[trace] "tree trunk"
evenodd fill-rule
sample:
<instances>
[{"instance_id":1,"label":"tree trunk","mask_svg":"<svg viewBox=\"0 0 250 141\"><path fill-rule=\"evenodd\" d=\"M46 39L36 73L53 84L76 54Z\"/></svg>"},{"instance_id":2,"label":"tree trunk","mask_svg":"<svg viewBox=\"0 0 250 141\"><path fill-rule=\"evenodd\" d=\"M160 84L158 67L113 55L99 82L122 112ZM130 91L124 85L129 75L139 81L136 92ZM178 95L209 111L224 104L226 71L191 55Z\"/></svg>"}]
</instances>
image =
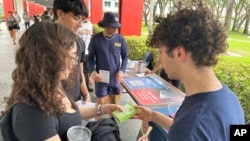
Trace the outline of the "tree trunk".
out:
<instances>
[{"instance_id":1,"label":"tree trunk","mask_svg":"<svg viewBox=\"0 0 250 141\"><path fill-rule=\"evenodd\" d=\"M246 18L246 20L244 29L243 34L248 34L249 25L250 17L250 10L249 8Z\"/></svg>"},{"instance_id":2,"label":"tree trunk","mask_svg":"<svg viewBox=\"0 0 250 141\"><path fill-rule=\"evenodd\" d=\"M145 11L144 16L144 20L145 26L148 26L148 21L147 16L148 16Z\"/></svg>"},{"instance_id":3,"label":"tree trunk","mask_svg":"<svg viewBox=\"0 0 250 141\"><path fill-rule=\"evenodd\" d=\"M149 18L149 22L148 31L149 35L153 33L153 22L154 16L153 18L154 14L154 8L155 0L151 0L150 3L150 7Z\"/></svg>"},{"instance_id":4,"label":"tree trunk","mask_svg":"<svg viewBox=\"0 0 250 141\"><path fill-rule=\"evenodd\" d=\"M226 14L225 20L224 24L227 29L227 33L229 31L231 23L232 15L234 6L235 0L228 0L228 2Z\"/></svg>"},{"instance_id":5,"label":"tree trunk","mask_svg":"<svg viewBox=\"0 0 250 141\"><path fill-rule=\"evenodd\" d=\"M237 28L236 29L237 33L239 31L242 25L245 21L246 19L246 14L240 21Z\"/></svg>"},{"instance_id":6,"label":"tree trunk","mask_svg":"<svg viewBox=\"0 0 250 141\"><path fill-rule=\"evenodd\" d=\"M150 6L149 8L148 1L145 1L144 4L144 11L143 9L144 20L145 26L148 26L148 17Z\"/></svg>"},{"instance_id":7,"label":"tree trunk","mask_svg":"<svg viewBox=\"0 0 250 141\"><path fill-rule=\"evenodd\" d=\"M230 31L236 31L236 26L237 24L235 20L232 27L232 30Z\"/></svg>"}]
</instances>

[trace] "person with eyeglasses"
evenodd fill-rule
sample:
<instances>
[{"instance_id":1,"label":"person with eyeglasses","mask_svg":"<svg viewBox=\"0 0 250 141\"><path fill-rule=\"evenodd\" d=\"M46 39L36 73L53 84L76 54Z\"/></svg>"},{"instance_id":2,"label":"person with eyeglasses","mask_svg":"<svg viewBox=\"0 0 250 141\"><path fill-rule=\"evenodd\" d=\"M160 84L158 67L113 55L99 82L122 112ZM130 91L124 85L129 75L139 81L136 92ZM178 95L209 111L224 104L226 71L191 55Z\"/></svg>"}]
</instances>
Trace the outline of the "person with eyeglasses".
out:
<instances>
[{"instance_id":1,"label":"person with eyeglasses","mask_svg":"<svg viewBox=\"0 0 250 141\"><path fill-rule=\"evenodd\" d=\"M103 32L99 32L92 37L88 48L89 52L88 60L90 71L90 76L95 82L95 93L97 97L97 103L101 104L108 103L113 103L118 104L120 97L120 84L123 78L123 75L125 72L128 60L128 50L126 42L123 36L117 33L117 30L121 25L118 20L118 17L114 13L108 12L104 14L103 19L97 24L103 28Z\"/></svg>"},{"instance_id":2,"label":"person with eyeglasses","mask_svg":"<svg viewBox=\"0 0 250 141\"><path fill-rule=\"evenodd\" d=\"M85 4L82 0L72 0L68 1L64 0L54 0L53 6L54 18L55 22L62 25L66 27L72 31L76 34L79 29L82 25L82 23L88 16L88 10ZM76 38L77 50L76 54L77 56L74 68L73 69L72 77L72 82L62 81L62 85L65 90L72 98L75 102L81 99L85 102L91 102L91 100L88 89L87 88L85 80L85 77L83 73L84 69L84 65L83 64L85 57L85 50L86 46L84 42L81 38L77 36Z\"/></svg>"}]
</instances>

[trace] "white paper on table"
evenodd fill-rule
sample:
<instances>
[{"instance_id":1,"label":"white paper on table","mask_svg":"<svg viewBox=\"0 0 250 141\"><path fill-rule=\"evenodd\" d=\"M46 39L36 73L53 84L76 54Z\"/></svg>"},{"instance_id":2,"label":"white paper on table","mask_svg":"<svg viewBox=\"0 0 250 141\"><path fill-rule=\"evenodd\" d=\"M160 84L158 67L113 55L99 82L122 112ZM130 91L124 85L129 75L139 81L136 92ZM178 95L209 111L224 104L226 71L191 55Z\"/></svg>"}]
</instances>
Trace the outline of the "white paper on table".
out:
<instances>
[{"instance_id":1,"label":"white paper on table","mask_svg":"<svg viewBox=\"0 0 250 141\"><path fill-rule=\"evenodd\" d=\"M146 77L145 74L146 73L137 73L136 76L139 77Z\"/></svg>"},{"instance_id":2,"label":"white paper on table","mask_svg":"<svg viewBox=\"0 0 250 141\"><path fill-rule=\"evenodd\" d=\"M99 70L99 76L101 77L102 81L102 82L106 83L110 83L109 78L110 80L110 72L105 70Z\"/></svg>"}]
</instances>

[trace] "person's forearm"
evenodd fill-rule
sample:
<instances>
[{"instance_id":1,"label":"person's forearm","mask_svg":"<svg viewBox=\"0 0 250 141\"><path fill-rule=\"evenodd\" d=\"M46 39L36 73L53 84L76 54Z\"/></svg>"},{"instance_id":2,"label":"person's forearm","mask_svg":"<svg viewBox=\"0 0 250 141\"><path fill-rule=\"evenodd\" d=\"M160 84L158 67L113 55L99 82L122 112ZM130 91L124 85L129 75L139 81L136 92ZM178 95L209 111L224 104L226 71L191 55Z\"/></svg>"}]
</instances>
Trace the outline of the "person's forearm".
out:
<instances>
[{"instance_id":1,"label":"person's forearm","mask_svg":"<svg viewBox=\"0 0 250 141\"><path fill-rule=\"evenodd\" d=\"M87 120L98 116L98 112L100 115L107 114L108 114L109 106L104 104L104 105L97 106L91 107L79 107L81 117L83 118L81 119Z\"/></svg>"},{"instance_id":2,"label":"person's forearm","mask_svg":"<svg viewBox=\"0 0 250 141\"><path fill-rule=\"evenodd\" d=\"M86 85L85 76L83 73L84 70L83 63L80 63L81 72L82 80L81 87L81 91L83 95L81 96L85 96L89 94L88 90Z\"/></svg>"},{"instance_id":3,"label":"person's forearm","mask_svg":"<svg viewBox=\"0 0 250 141\"><path fill-rule=\"evenodd\" d=\"M95 66L94 55L90 55L90 51L89 53L87 62L89 66L89 71L90 75L94 70L95 72Z\"/></svg>"},{"instance_id":4,"label":"person's forearm","mask_svg":"<svg viewBox=\"0 0 250 141\"><path fill-rule=\"evenodd\" d=\"M152 71L152 73L154 73L162 66L160 60L158 60L155 66Z\"/></svg>"},{"instance_id":5,"label":"person's forearm","mask_svg":"<svg viewBox=\"0 0 250 141\"><path fill-rule=\"evenodd\" d=\"M87 120L88 120L97 116L97 106L93 106L95 107L81 107L79 108L82 119ZM101 108L103 108L102 106Z\"/></svg>"},{"instance_id":6,"label":"person's forearm","mask_svg":"<svg viewBox=\"0 0 250 141\"><path fill-rule=\"evenodd\" d=\"M6 18L6 25L8 28L9 23L8 25L8 20Z\"/></svg>"},{"instance_id":7,"label":"person's forearm","mask_svg":"<svg viewBox=\"0 0 250 141\"><path fill-rule=\"evenodd\" d=\"M167 130L169 130L170 127L173 123L173 119L161 113L154 111L151 116L152 116L152 121L156 123L161 126Z\"/></svg>"},{"instance_id":8,"label":"person's forearm","mask_svg":"<svg viewBox=\"0 0 250 141\"><path fill-rule=\"evenodd\" d=\"M122 56L122 62L120 70L120 72L121 70L124 74L128 63L128 57L127 53L124 53Z\"/></svg>"}]
</instances>

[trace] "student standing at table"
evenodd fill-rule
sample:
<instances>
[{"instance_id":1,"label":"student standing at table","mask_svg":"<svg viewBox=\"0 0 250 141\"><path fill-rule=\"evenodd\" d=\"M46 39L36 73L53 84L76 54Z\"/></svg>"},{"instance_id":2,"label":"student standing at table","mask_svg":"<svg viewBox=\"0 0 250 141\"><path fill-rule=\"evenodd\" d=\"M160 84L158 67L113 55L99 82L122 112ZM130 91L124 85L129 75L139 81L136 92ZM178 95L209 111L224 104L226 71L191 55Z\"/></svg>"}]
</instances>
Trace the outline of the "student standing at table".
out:
<instances>
[{"instance_id":1,"label":"student standing at table","mask_svg":"<svg viewBox=\"0 0 250 141\"><path fill-rule=\"evenodd\" d=\"M54 16L55 22L60 24L66 27L72 31L76 34L78 30L82 25L82 23L88 16L88 12L87 8L85 4L82 0L54 0L53 6ZM71 94L74 101L78 101L82 98L84 102L89 102L91 101L89 93L86 85L85 78L83 71L84 69L83 64L85 56L85 47L86 47L84 42L81 38L77 36L76 41L77 49L76 56L77 54L77 59L75 63L74 72L72 78L72 82L65 82L64 81L63 86L67 92L67 93ZM73 82L73 85L69 84Z\"/></svg>"},{"instance_id":2,"label":"student standing at table","mask_svg":"<svg viewBox=\"0 0 250 141\"><path fill-rule=\"evenodd\" d=\"M170 79L174 79L181 80L185 89L186 96L182 104L173 119L160 113L144 107L137 107L140 111L138 115L133 118L143 119L144 126L149 121L155 122L159 125L168 130L168 135L167 137L169 141L229 141L230 135L230 125L236 124L245 124L243 110L237 97L223 82L220 82L213 71L213 66L217 64L218 60L218 55L225 52L227 48L226 38L227 40L226 28L216 18L209 7L204 5L200 1L189 7L185 7L167 15L167 16L156 28L152 36L148 41L148 45L153 46L158 48L160 53L159 58L162 63L162 65Z\"/></svg>"},{"instance_id":3,"label":"student standing at table","mask_svg":"<svg viewBox=\"0 0 250 141\"><path fill-rule=\"evenodd\" d=\"M12 73L13 83L10 97L7 101L6 111L16 102L13 108L12 115L12 122L13 132L16 138L21 141L66 141L67 137L66 133L69 128L75 125L82 125L82 119L87 119L95 117L101 114L110 114L115 110L121 111L121 107L113 104L100 105L93 107L78 107L64 90L61 85L61 80L71 81L70 77L72 72L72 69L77 58L76 53L77 48L75 40L76 36L74 33L64 26L51 22L40 22L33 25L25 31L19 41L20 46L17 51L15 59L16 67Z\"/></svg>"},{"instance_id":4,"label":"student standing at table","mask_svg":"<svg viewBox=\"0 0 250 141\"><path fill-rule=\"evenodd\" d=\"M109 98L108 99L110 103L118 103L120 95L120 83L123 78L123 73L125 73L126 68L128 60L128 51L127 46L125 40L123 36L117 33L117 29L121 26L118 21L118 17L114 13L108 12L104 14L103 20L98 23L100 27L104 28L103 32L98 33L92 37L88 48L89 52L88 60L90 71L91 76L95 82L95 93L98 99L98 103L102 104L106 103L105 98ZM121 59L122 62L120 62L120 57Z\"/></svg>"},{"instance_id":5,"label":"student standing at table","mask_svg":"<svg viewBox=\"0 0 250 141\"><path fill-rule=\"evenodd\" d=\"M88 56L88 48L90 40L92 36L93 30L93 25L91 21L87 18L83 21L82 26L78 31L78 35L82 38L85 43L85 52L84 69L84 73L85 77L86 85L88 89L88 91L92 92L93 91L93 87L92 89L90 85L89 74L89 69L87 60Z\"/></svg>"}]
</instances>

